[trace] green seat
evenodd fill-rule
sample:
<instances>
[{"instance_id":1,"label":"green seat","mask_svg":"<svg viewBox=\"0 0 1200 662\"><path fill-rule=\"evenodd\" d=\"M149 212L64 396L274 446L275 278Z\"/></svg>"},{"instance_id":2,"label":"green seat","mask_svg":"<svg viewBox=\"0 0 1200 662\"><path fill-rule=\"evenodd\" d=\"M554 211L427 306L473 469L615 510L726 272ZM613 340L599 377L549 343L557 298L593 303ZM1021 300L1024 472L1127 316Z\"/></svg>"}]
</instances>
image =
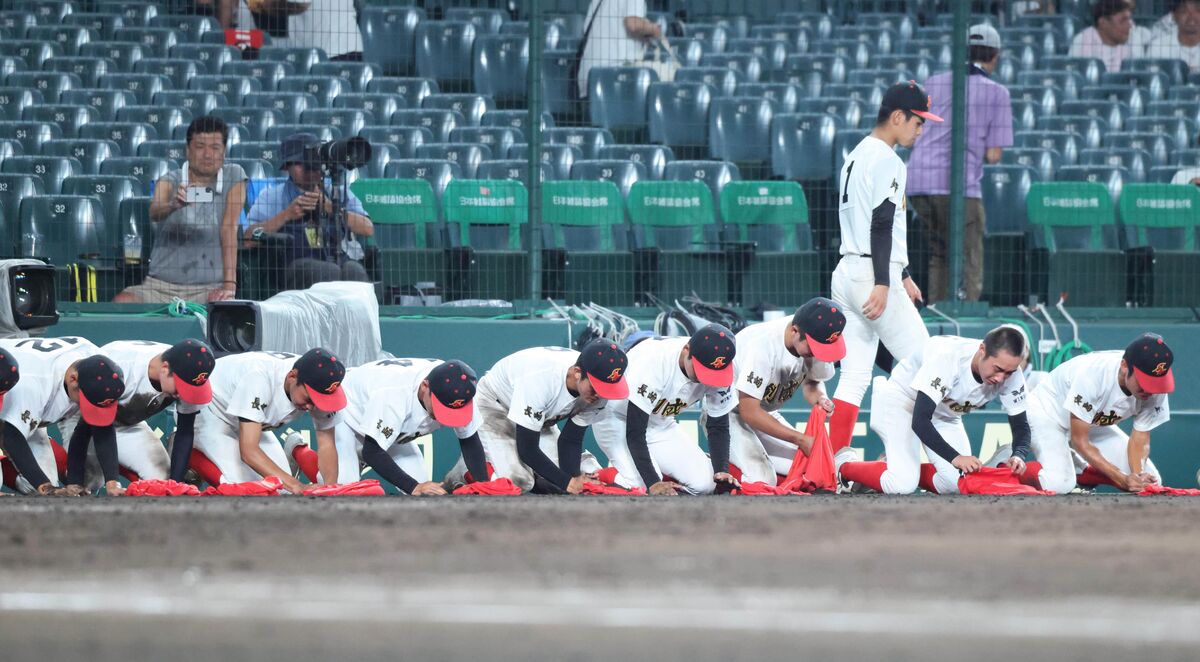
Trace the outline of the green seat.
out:
<instances>
[{"instance_id":1,"label":"green seat","mask_svg":"<svg viewBox=\"0 0 1200 662\"><path fill-rule=\"evenodd\" d=\"M450 279L448 291L455 295L475 298L516 300L528 296L529 265L527 248L529 240L527 231L528 195L525 185L515 180L482 180L454 179L447 185L443 199L444 215L454 240L464 247L470 247L473 256L465 270L458 268L459 275ZM457 261L450 270L456 270Z\"/></svg>"},{"instance_id":2,"label":"green seat","mask_svg":"<svg viewBox=\"0 0 1200 662\"><path fill-rule=\"evenodd\" d=\"M1182 307L1200 305L1200 293L1195 286L1200 279L1200 189L1191 185L1150 184L1128 184L1124 190L1118 207L1131 257L1130 280L1135 287L1134 300L1145 305Z\"/></svg>"},{"instance_id":3,"label":"green seat","mask_svg":"<svg viewBox=\"0 0 1200 662\"><path fill-rule=\"evenodd\" d=\"M823 274L813 245L806 194L798 183L787 181L736 181L728 183L721 193L720 203L728 234L735 242L730 262L732 295L733 301L751 306L764 302L788 306L799 306L820 291L820 284Z\"/></svg>"},{"instance_id":4,"label":"green seat","mask_svg":"<svg viewBox=\"0 0 1200 662\"><path fill-rule=\"evenodd\" d=\"M379 249L377 261L379 272L378 277L386 288L398 288L421 282L446 283L447 271L445 225L439 222L438 201L429 182L423 179L360 179L351 184L351 189L371 218L375 233L368 241Z\"/></svg>"},{"instance_id":5,"label":"green seat","mask_svg":"<svg viewBox=\"0 0 1200 662\"><path fill-rule=\"evenodd\" d=\"M570 181L548 181L543 184L541 216L543 244L549 248L543 259L543 292L545 296L574 303L594 302L603 305L628 305L634 296L633 255L627 251L627 233L623 197L613 181L574 180Z\"/></svg>"},{"instance_id":6,"label":"green seat","mask_svg":"<svg viewBox=\"0 0 1200 662\"><path fill-rule=\"evenodd\" d=\"M1068 292L1072 304L1082 306L1116 306L1126 302L1126 259L1120 249L1114 206L1108 190L1103 184L1083 181L1037 182L1032 185L1026 201L1030 232L1032 290L1044 301L1057 301L1059 293Z\"/></svg>"},{"instance_id":7,"label":"green seat","mask_svg":"<svg viewBox=\"0 0 1200 662\"><path fill-rule=\"evenodd\" d=\"M728 289L724 254L710 239L716 228L712 194L703 181L657 181L645 180L633 184L627 201L635 256L635 292L637 301L644 302L647 292L667 301L694 293L706 300L726 301Z\"/></svg>"}]
</instances>

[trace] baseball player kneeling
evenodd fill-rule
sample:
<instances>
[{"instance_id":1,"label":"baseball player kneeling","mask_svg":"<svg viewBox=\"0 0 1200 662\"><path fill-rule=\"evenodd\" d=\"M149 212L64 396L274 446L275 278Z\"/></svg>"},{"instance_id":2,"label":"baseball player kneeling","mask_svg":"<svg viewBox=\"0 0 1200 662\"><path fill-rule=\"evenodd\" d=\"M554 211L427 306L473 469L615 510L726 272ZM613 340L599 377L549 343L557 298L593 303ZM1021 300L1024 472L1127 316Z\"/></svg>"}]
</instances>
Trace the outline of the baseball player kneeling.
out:
<instances>
[{"instance_id":1,"label":"baseball player kneeling","mask_svg":"<svg viewBox=\"0 0 1200 662\"><path fill-rule=\"evenodd\" d=\"M841 336L847 319L832 300L817 297L804 304L793 317L762 322L748 326L736 335L737 354L734 364L738 403L730 418L731 462L741 469L743 480L776 484L777 475L787 474L797 451L809 455L813 440L791 426L779 412L799 388L808 404L822 406L827 412L833 410L833 402L827 397L823 384L835 374L834 363L845 356L845 343Z\"/></svg>"},{"instance_id":2,"label":"baseball player kneeling","mask_svg":"<svg viewBox=\"0 0 1200 662\"><path fill-rule=\"evenodd\" d=\"M619 346L607 340L594 340L578 351L559 347L542 347L523 350L501 359L480 379L477 403L482 416L481 438L495 476L508 478L525 492L533 489L535 484L549 492L580 493L589 474L601 468L594 458L583 452L584 434L605 409L607 401L627 398L629 392L625 377L627 358ZM461 463L446 477L449 483L460 483L466 467ZM560 432L557 423L567 420Z\"/></svg>"},{"instance_id":3,"label":"baseball player kneeling","mask_svg":"<svg viewBox=\"0 0 1200 662\"><path fill-rule=\"evenodd\" d=\"M331 469L326 475L337 475L334 431L348 400L341 384L345 376L345 366L325 349L315 348L298 357L292 353L256 351L225 356L217 359L211 380L212 400L197 417L192 466L210 483L255 481L269 476L277 477L291 494L302 494L302 484L284 467L290 467L283 448L272 430L290 422L308 411L315 427L320 457Z\"/></svg>"},{"instance_id":4,"label":"baseball player kneeling","mask_svg":"<svg viewBox=\"0 0 1200 662\"><path fill-rule=\"evenodd\" d=\"M997 398L1008 415L1015 451L1006 463L1016 473L1022 473L1031 435L1026 412L1026 393L1021 365L1025 342L1022 333L1007 326L991 330L982 341L954 336L932 336L919 351L900 362L886 382L872 394L870 426L882 438L887 462L840 462L838 470L843 485L849 482L888 494L908 494L915 491L919 484L939 494L957 494L960 475L978 471L983 465L973 454L961 417ZM922 476L921 446L926 447L935 474Z\"/></svg>"},{"instance_id":5,"label":"baseball player kneeling","mask_svg":"<svg viewBox=\"0 0 1200 662\"><path fill-rule=\"evenodd\" d=\"M725 490L739 485L729 473L729 414L736 405L731 386L734 378L735 336L724 326L709 324L690 336L645 339L628 350L629 366L627 378L631 386L628 399L614 404L609 412L593 425L598 443L618 472L618 482L626 487L645 487L652 495L675 495L679 489L694 494L714 493L719 484ZM682 430L675 418L685 409L702 400L710 457Z\"/></svg>"}]
</instances>

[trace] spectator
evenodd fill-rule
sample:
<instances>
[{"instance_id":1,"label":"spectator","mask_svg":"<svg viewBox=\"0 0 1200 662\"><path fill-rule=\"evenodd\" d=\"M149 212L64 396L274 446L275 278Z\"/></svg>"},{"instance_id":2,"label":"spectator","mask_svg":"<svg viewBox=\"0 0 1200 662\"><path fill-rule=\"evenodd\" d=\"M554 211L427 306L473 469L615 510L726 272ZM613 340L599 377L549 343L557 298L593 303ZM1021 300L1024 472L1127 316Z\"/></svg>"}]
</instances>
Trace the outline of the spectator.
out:
<instances>
[{"instance_id":1,"label":"spectator","mask_svg":"<svg viewBox=\"0 0 1200 662\"><path fill-rule=\"evenodd\" d=\"M1200 187L1200 167L1188 167L1180 169L1172 178L1171 184L1192 184Z\"/></svg>"},{"instance_id":2,"label":"spectator","mask_svg":"<svg viewBox=\"0 0 1200 662\"><path fill-rule=\"evenodd\" d=\"M244 1L236 0L237 10L227 9L227 5L235 0L216 0L218 4L217 15L237 16L233 26L244 29L257 28L265 31L273 37L275 46L314 48L322 49L332 61L362 61L362 37L353 0L324 0L313 2L304 8L305 3L276 0Z\"/></svg>"},{"instance_id":3,"label":"spectator","mask_svg":"<svg viewBox=\"0 0 1200 662\"><path fill-rule=\"evenodd\" d=\"M980 24L970 27L968 38L970 63L967 89L965 177L965 217L963 229L963 258L962 291L956 294L970 301L978 300L983 290L983 237L985 221L981 189L984 163L999 163L1003 148L1013 145L1013 124L1009 90L990 78L999 61L1001 48L1000 36L991 25ZM929 285L927 291L931 301L943 301L948 297L948 239L950 223L949 173L951 140L952 72L944 72L931 76L924 86L931 99L931 112L947 119L941 123L930 123L916 143L909 164L908 194L913 210L922 220L930 245Z\"/></svg>"},{"instance_id":4,"label":"spectator","mask_svg":"<svg viewBox=\"0 0 1200 662\"><path fill-rule=\"evenodd\" d=\"M1172 33L1159 33L1149 44L1146 51L1146 57L1162 59L1178 59L1184 61L1192 71L1200 69L1200 0L1176 0L1172 10L1172 16L1176 25L1176 31Z\"/></svg>"},{"instance_id":5,"label":"spectator","mask_svg":"<svg viewBox=\"0 0 1200 662\"><path fill-rule=\"evenodd\" d=\"M154 239L148 274L142 284L128 287L113 299L119 303L169 303L175 298L201 303L234 298L237 284L237 238L239 218L245 202L247 176L240 165L224 163L229 128L219 117L202 116L191 121L186 134L187 161L181 169L171 171L157 181L148 215L154 228ZM188 202L190 188L205 201Z\"/></svg>"},{"instance_id":6,"label":"spectator","mask_svg":"<svg viewBox=\"0 0 1200 662\"><path fill-rule=\"evenodd\" d=\"M1127 0L1098 0L1092 7L1093 26L1078 33L1073 40L1068 54L1073 57L1097 58L1103 61L1108 72L1119 72L1123 60L1142 57L1145 51L1144 30L1136 29L1132 16L1132 4Z\"/></svg>"},{"instance_id":7,"label":"spectator","mask_svg":"<svg viewBox=\"0 0 1200 662\"><path fill-rule=\"evenodd\" d=\"M331 182L323 177L322 171L307 164L305 157L306 148L321 143L317 136L309 133L295 133L284 138L281 145L282 169L287 171L289 179L263 191L255 201L249 213L245 238L253 240L256 230L285 235L289 241L285 248L288 264L285 268L284 281L288 289L305 289L317 282L342 280L369 281L368 276L361 262L363 250L353 235L368 236L373 235L373 225L357 197L350 191L346 206L346 228L336 227L332 219Z\"/></svg>"},{"instance_id":8,"label":"spectator","mask_svg":"<svg viewBox=\"0 0 1200 662\"><path fill-rule=\"evenodd\" d=\"M577 77L578 93L581 98L587 98L588 73L593 67L617 66L627 62L635 62L644 59L646 43L662 38L661 28L655 23L646 19L646 0L592 0L585 15L585 34L579 48L579 67Z\"/></svg>"}]
</instances>

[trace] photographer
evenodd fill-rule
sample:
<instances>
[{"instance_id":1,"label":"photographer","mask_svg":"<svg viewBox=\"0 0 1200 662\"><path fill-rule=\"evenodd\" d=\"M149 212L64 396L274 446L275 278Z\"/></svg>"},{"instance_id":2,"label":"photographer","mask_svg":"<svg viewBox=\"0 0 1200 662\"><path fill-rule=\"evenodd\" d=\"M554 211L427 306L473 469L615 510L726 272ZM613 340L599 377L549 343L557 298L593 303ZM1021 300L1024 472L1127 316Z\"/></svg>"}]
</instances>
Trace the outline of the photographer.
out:
<instances>
[{"instance_id":1,"label":"photographer","mask_svg":"<svg viewBox=\"0 0 1200 662\"><path fill-rule=\"evenodd\" d=\"M254 240L256 231L281 234L287 236L285 282L288 289L305 289L318 282L344 280L368 282L369 278L361 262L364 251L353 235L368 236L373 235L373 225L356 196L348 191L345 213L346 228L339 228L333 218L330 182L325 179L320 167L306 157L320 141L314 134L298 133L286 137L281 144L282 168L288 172L288 180L265 190L259 195L249 213L245 239Z\"/></svg>"},{"instance_id":2,"label":"photographer","mask_svg":"<svg viewBox=\"0 0 1200 662\"><path fill-rule=\"evenodd\" d=\"M201 116L191 121L186 134L187 161L181 169L170 171L156 182L149 215L154 228L154 239L148 273L143 283L126 288L113 299L119 303L169 303L175 298L201 303L234 298L237 284L237 237L239 217L245 203L247 176L240 165L224 163L229 128L219 117Z\"/></svg>"}]
</instances>

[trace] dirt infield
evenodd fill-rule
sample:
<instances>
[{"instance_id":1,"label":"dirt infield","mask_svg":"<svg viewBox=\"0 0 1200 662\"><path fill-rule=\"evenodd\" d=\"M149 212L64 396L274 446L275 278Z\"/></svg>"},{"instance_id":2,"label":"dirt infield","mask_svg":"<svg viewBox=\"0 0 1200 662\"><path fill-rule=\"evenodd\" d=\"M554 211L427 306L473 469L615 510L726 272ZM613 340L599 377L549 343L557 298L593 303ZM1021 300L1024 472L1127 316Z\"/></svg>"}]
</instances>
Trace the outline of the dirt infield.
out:
<instances>
[{"instance_id":1,"label":"dirt infield","mask_svg":"<svg viewBox=\"0 0 1200 662\"><path fill-rule=\"evenodd\" d=\"M571 659L765 659L838 655L846 659L1132 659L1194 659L1200 643L1200 570L1196 560L1200 500L1095 495L1058 498L909 497L681 498L477 498L81 500L0 499L0 650L3 660L256 659Z\"/></svg>"}]
</instances>

